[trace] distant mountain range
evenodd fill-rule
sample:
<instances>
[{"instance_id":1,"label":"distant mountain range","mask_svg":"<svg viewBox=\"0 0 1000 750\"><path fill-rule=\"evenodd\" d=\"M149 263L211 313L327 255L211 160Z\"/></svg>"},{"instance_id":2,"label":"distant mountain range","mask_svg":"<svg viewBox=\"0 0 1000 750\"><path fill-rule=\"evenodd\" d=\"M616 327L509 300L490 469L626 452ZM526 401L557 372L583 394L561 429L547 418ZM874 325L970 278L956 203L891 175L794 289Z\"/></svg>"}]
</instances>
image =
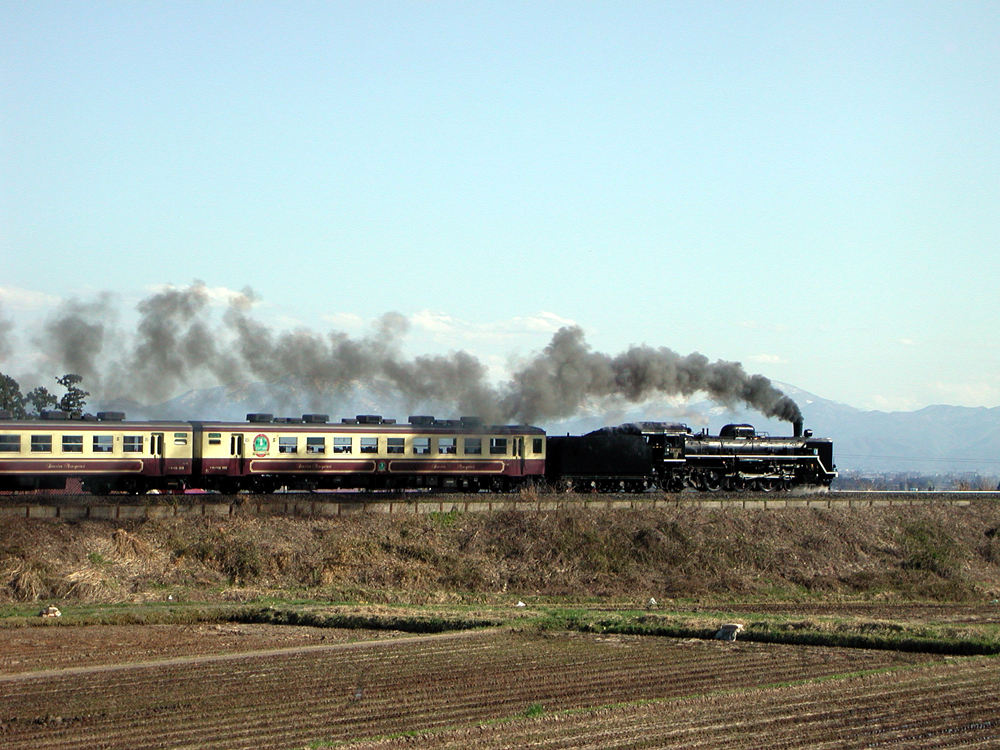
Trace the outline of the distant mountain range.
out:
<instances>
[{"instance_id":1,"label":"distant mountain range","mask_svg":"<svg viewBox=\"0 0 1000 750\"><path fill-rule=\"evenodd\" d=\"M915 474L976 473L986 476L1000 475L1000 408L937 405L911 412L866 411L820 397L784 383L774 384L800 405L806 427L816 435L834 439L837 465L843 471L880 472L907 472ZM344 391L325 390L292 381L276 383L253 383L238 387L218 387L191 391L163 403L152 406L123 401L101 404L99 408L125 411L129 418L226 420L243 421L248 413L265 412L280 416L299 416L305 413L327 413L334 421L359 414L378 414L405 422L410 414L431 414L445 419L464 416L430 404L409 404L387 384L376 382ZM669 398L640 404L603 404L583 411L571 419L538 424L552 434L580 434L603 426L641 420L685 422L696 431L706 427L713 433L728 422L747 422L774 435L791 435L791 424L763 418L761 414L740 408L730 409L705 399L681 403Z\"/></svg>"}]
</instances>

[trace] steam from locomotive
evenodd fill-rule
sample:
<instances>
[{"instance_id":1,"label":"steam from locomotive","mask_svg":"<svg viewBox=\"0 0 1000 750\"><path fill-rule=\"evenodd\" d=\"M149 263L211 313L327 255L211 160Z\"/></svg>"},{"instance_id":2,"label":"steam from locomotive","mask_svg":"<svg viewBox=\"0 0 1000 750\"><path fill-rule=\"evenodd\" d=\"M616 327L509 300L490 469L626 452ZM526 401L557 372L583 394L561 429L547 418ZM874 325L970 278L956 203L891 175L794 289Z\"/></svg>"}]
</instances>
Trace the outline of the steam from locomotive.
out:
<instances>
[{"instance_id":1,"label":"steam from locomotive","mask_svg":"<svg viewBox=\"0 0 1000 750\"><path fill-rule=\"evenodd\" d=\"M12 346L10 342L10 333L13 328L13 323L4 315L2 305L0 305L0 363L12 354Z\"/></svg>"},{"instance_id":2,"label":"steam from locomotive","mask_svg":"<svg viewBox=\"0 0 1000 750\"><path fill-rule=\"evenodd\" d=\"M698 352L683 356L665 347L634 346L614 357L590 350L579 327L565 327L558 331L545 349L514 374L501 397L502 413L513 418L525 417L527 421L570 416L590 397L623 399L630 402L640 402L656 395L691 395L703 391L716 401L730 405L742 402L768 416L792 422L801 421L801 414L796 404L761 375L748 375L739 363L722 361L712 363Z\"/></svg>"},{"instance_id":3,"label":"steam from locomotive","mask_svg":"<svg viewBox=\"0 0 1000 750\"><path fill-rule=\"evenodd\" d=\"M515 366L511 379L496 386L488 380L486 366L464 350L443 355L404 356L400 347L409 325L403 316L391 312L380 318L372 334L357 339L340 332L321 334L310 330L274 331L249 315L257 299L250 289L232 299L220 323L211 318L211 294L204 284L196 283L185 289L169 288L148 297L138 304L139 320L134 334L124 337L115 329L116 313L109 294L101 295L95 302L66 302L32 343L47 355L52 371L80 373L95 398L128 398L145 402L168 399L182 390L205 382L233 386L255 380L274 382L291 376L312 388L317 395L345 391L356 384L378 380L386 382L413 404L432 402L453 407L458 413L480 415L489 421L531 423L569 417L592 400L613 400L637 403L657 395L688 396L701 392L726 405L744 403L767 416L793 422L802 419L797 405L761 375L749 375L738 362L712 361L697 352L684 356L664 347L634 346L614 356L591 350L579 326L562 327L542 351ZM10 348L9 325L0 321L0 358Z\"/></svg>"}]
</instances>

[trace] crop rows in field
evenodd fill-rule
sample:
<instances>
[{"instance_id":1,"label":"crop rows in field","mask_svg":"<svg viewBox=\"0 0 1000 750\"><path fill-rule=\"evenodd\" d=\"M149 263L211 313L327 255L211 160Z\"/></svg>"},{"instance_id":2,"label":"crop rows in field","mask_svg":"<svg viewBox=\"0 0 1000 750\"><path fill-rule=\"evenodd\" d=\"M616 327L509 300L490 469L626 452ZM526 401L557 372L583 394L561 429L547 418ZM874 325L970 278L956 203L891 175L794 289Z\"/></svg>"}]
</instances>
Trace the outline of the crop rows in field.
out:
<instances>
[{"instance_id":1,"label":"crop rows in field","mask_svg":"<svg viewBox=\"0 0 1000 750\"><path fill-rule=\"evenodd\" d=\"M390 750L417 745L428 750L490 750L530 746L556 750L591 750L613 747L701 750L759 748L895 748L911 750L930 748L961 748L983 750L1000 746L1000 712L996 700L996 659L973 658L934 664L923 668L756 690L752 689L700 697L612 707L423 734L417 738L384 739L343 744L341 750Z\"/></svg>"},{"instance_id":2,"label":"crop rows in field","mask_svg":"<svg viewBox=\"0 0 1000 750\"><path fill-rule=\"evenodd\" d=\"M188 661L0 677L0 739L6 748L120 748L175 747L230 748L293 747L408 732L441 732L442 742L449 736L447 730L518 715L537 705L550 712L648 700L677 699L732 690L708 700L739 705L745 692L773 684L846 674L860 670L943 661L927 655L738 643L679 641L661 638L498 632L480 632L243 655L231 654Z\"/></svg>"}]
</instances>

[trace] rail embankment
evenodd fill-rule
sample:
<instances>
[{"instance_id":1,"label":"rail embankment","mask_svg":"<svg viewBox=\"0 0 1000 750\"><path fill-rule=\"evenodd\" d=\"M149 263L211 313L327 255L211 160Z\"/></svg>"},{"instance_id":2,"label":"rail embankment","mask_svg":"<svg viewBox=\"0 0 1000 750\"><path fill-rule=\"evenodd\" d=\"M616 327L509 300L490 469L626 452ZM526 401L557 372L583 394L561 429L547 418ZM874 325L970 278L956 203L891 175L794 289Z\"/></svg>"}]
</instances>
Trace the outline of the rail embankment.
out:
<instances>
[{"instance_id":1,"label":"rail embankment","mask_svg":"<svg viewBox=\"0 0 1000 750\"><path fill-rule=\"evenodd\" d=\"M837 494L782 500L823 504L766 507L772 500L682 497L681 501L622 499L564 501L550 508L543 497L533 504L511 499L443 499L359 504L335 508L304 498L262 501L142 505L34 506L21 517L6 515L0 524L0 601L136 601L247 600L290 596L329 601L400 603L455 602L546 597L627 599L634 604L690 597L764 597L780 600L843 599L874 601L926 600L991 602L1000 599L1000 504L992 499L913 498L909 504L873 495L867 505L840 505ZM62 516L26 515L51 506ZM80 506L89 516L69 517Z\"/></svg>"}]
</instances>

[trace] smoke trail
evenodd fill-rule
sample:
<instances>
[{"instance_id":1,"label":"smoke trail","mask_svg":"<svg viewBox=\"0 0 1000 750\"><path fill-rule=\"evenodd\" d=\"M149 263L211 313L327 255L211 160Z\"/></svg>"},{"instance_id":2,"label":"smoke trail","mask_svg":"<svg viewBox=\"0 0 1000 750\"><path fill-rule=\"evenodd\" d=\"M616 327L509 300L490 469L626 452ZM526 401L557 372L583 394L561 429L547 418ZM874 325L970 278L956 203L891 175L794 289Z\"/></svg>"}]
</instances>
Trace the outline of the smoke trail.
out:
<instances>
[{"instance_id":1,"label":"smoke trail","mask_svg":"<svg viewBox=\"0 0 1000 750\"><path fill-rule=\"evenodd\" d=\"M0 303L0 364L12 355L13 345L11 339L11 333L13 329L13 322L8 319L3 313L3 308Z\"/></svg>"},{"instance_id":2,"label":"smoke trail","mask_svg":"<svg viewBox=\"0 0 1000 750\"><path fill-rule=\"evenodd\" d=\"M380 380L387 382L412 405L430 402L453 405L466 414L496 413L496 395L486 381L487 369L473 356L463 351L445 355L422 355L408 361L400 351L400 344L409 326L405 318L396 313L387 313L380 318L373 336L353 339L341 333L330 333L325 338L305 329L275 335L263 325L247 316L244 309L233 307L226 315L227 324L237 333L237 346L243 363L253 375L271 381L293 376L324 390L343 390L356 384Z\"/></svg>"},{"instance_id":3,"label":"smoke trail","mask_svg":"<svg viewBox=\"0 0 1000 750\"><path fill-rule=\"evenodd\" d=\"M134 349L128 361L128 370L143 396L166 397L190 381L194 373L204 368L212 370L217 356L214 338L206 323L199 319L208 307L209 299L203 284L196 284L186 290L168 289L140 302L137 309L140 315Z\"/></svg>"},{"instance_id":4,"label":"smoke trail","mask_svg":"<svg viewBox=\"0 0 1000 750\"><path fill-rule=\"evenodd\" d=\"M530 422L572 416L591 398L619 398L636 403L657 395L690 396L702 391L715 401L730 406L742 402L768 416L794 422L802 417L797 405L761 375L748 375L739 363L720 360L714 363L696 352L683 357L670 349L635 346L614 357L590 350L579 327L560 328L546 348L514 375L505 388L501 403L502 414L508 419Z\"/></svg>"},{"instance_id":5,"label":"smoke trail","mask_svg":"<svg viewBox=\"0 0 1000 750\"><path fill-rule=\"evenodd\" d=\"M102 372L101 354L109 327L116 316L111 294L106 292L99 295L97 300L89 303L72 300L64 302L54 317L44 323L41 335L32 341L44 353L49 354L58 361L60 373L68 372L77 374L87 379L89 385L99 389Z\"/></svg>"},{"instance_id":6,"label":"smoke trail","mask_svg":"<svg viewBox=\"0 0 1000 750\"><path fill-rule=\"evenodd\" d=\"M398 313L383 314L371 335L355 338L339 332L320 334L307 329L275 332L249 315L258 300L251 289L231 296L221 320L213 313L213 294L198 281L186 289L167 288L138 303L139 321L132 336L110 335L110 295L103 295L92 304L69 302L45 326L35 345L43 346L56 370L84 375L95 399L127 398L139 401L162 400L199 385L234 386L252 381L295 382L310 393L314 403L362 384L387 383L412 406L431 403L495 421L539 422L570 417L595 401L639 403L658 395L691 396L700 392L730 407L742 402L770 417L793 421L801 417L797 406L761 375L748 375L738 362L710 361L698 352L683 356L664 347L634 346L615 356L591 351L579 326L560 328L545 349L518 368L507 382L497 386L489 383L487 367L467 351L407 358L400 349L410 324ZM0 321L0 355L8 330Z\"/></svg>"}]
</instances>

